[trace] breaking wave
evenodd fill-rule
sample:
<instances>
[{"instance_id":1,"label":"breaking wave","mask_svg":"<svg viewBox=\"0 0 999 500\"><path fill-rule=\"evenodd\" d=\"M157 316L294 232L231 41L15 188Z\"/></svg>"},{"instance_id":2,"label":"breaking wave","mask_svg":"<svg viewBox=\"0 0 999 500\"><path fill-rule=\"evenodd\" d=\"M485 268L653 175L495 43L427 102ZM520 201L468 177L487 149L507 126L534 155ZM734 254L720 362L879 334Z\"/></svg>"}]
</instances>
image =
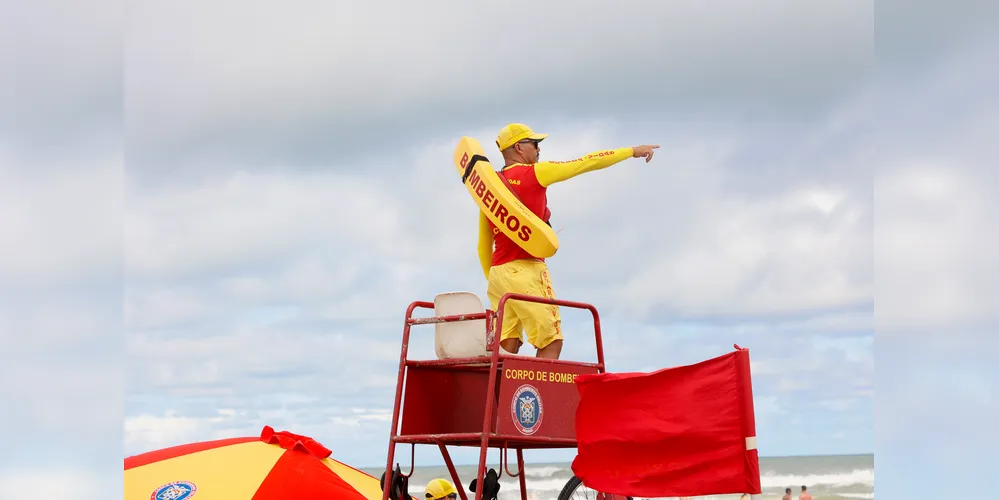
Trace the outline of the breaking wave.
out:
<instances>
[{"instance_id":1,"label":"breaking wave","mask_svg":"<svg viewBox=\"0 0 999 500\"><path fill-rule=\"evenodd\" d=\"M761 476L761 484L763 488L799 487L803 485L811 486L820 485L831 487L842 487L856 485L874 486L874 469L856 469L850 472L821 474L793 475L785 475L765 474Z\"/></svg>"},{"instance_id":2,"label":"breaking wave","mask_svg":"<svg viewBox=\"0 0 999 500\"><path fill-rule=\"evenodd\" d=\"M531 477L546 478L551 477L561 472L565 472L567 476L571 475L571 470L562 467L552 466L547 466L543 467L526 467L526 476Z\"/></svg>"},{"instance_id":3,"label":"breaking wave","mask_svg":"<svg viewBox=\"0 0 999 500\"><path fill-rule=\"evenodd\" d=\"M557 494L565 485L569 478L559 478L557 479L527 480L527 488L529 493L538 492L536 493L550 492L554 491ZM515 491L519 492L519 483L517 479L510 480L509 476L500 480L501 492L504 490L509 491Z\"/></svg>"}]
</instances>

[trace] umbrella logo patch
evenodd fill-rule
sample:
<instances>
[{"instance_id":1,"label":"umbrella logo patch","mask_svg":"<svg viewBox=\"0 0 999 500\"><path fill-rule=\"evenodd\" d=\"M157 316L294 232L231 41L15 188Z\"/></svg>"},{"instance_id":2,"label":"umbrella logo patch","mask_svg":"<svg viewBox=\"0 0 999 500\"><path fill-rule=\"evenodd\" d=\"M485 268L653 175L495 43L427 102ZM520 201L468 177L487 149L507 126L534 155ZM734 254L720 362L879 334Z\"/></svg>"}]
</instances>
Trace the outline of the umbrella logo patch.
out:
<instances>
[{"instance_id":1,"label":"umbrella logo patch","mask_svg":"<svg viewBox=\"0 0 999 500\"><path fill-rule=\"evenodd\" d=\"M519 387L515 392L513 396L511 407L514 424L521 433L526 435L530 435L535 433L540 425L543 415L543 405L538 390L530 385L526 384Z\"/></svg>"},{"instance_id":2,"label":"umbrella logo patch","mask_svg":"<svg viewBox=\"0 0 999 500\"><path fill-rule=\"evenodd\" d=\"M187 481L175 481L159 487L150 495L150 500L185 500L191 498L196 493L197 488L194 483Z\"/></svg>"}]
</instances>

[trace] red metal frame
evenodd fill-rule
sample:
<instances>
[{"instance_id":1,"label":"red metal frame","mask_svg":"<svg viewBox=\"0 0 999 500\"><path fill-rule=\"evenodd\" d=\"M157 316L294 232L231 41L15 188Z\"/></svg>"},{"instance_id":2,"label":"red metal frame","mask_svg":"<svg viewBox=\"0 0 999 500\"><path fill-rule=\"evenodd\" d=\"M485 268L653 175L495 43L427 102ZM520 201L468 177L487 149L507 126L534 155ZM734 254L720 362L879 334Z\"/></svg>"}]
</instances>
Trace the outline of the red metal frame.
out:
<instances>
[{"instance_id":1,"label":"red metal frame","mask_svg":"<svg viewBox=\"0 0 999 500\"><path fill-rule=\"evenodd\" d=\"M523 448L573 448L578 445L575 439L519 435L502 435L492 430L492 423L497 420L496 400L498 391L497 377L503 366L503 361L513 357L500 354L500 336L494 332L502 332L503 312L507 301L514 300L547 304L589 310L593 316L597 363L533 358L528 358L534 363L549 364L553 366L582 367L601 373L605 372L599 314L592 304L511 293L501 297L496 311L489 309L481 313L421 318L414 318L413 313L418 308L435 309L432 302L418 301L411 303L407 309L403 334L386 469L386 478L391 477L396 443L422 444L438 444L461 500L469 500L445 445L480 446L480 452L476 483L482 485L485 470L487 451L490 445L501 449L500 475L505 471L512 477L519 477L522 500L527 500L526 480L524 474ZM469 372L488 372L485 396L485 407L481 431L477 432L422 434L399 434L399 427L404 387L408 368L428 368ZM483 319L486 323L487 338L491 351L490 355L476 357L439 360L408 360L408 354L411 326ZM508 460L504 463L508 447L517 451L518 474L510 474ZM382 500L388 500L391 481L385 481ZM482 500L482 487L476 490L474 500ZM514 356L523 361L524 356Z\"/></svg>"}]
</instances>

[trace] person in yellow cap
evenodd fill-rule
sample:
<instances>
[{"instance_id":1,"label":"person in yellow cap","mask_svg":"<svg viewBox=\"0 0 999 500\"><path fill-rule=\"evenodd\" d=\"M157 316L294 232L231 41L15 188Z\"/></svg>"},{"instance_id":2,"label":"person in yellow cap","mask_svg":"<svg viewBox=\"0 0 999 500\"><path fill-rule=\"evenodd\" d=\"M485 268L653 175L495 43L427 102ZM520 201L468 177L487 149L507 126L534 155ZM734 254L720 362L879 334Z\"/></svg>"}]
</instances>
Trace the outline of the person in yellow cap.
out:
<instances>
[{"instance_id":1,"label":"person in yellow cap","mask_svg":"<svg viewBox=\"0 0 999 500\"><path fill-rule=\"evenodd\" d=\"M427 485L425 491L425 500L442 500L444 499L453 500L457 498L457 490L451 482L442 478L437 478L430 481Z\"/></svg>"},{"instance_id":2,"label":"person in yellow cap","mask_svg":"<svg viewBox=\"0 0 999 500\"><path fill-rule=\"evenodd\" d=\"M552 161L540 162L540 143L549 135L534 132L529 126L519 123L513 123L504 127L497 136L496 143L504 158L505 164L498 174L506 178L510 187L528 208L550 226L551 213L547 204L547 188L555 183L567 180L581 174L605 168L629 158L645 158L648 164L659 145L645 145L593 152L573 160L556 162ZM528 253L495 227L485 215L480 213L478 250L480 261L488 282L488 294L493 310L497 309L500 298L507 293L518 293L555 299L555 295L545 260ZM505 306L500 344L504 350L516 354L523 343L522 333L526 331L528 342L537 349L537 357L556 359L560 356L563 340L558 306L520 301L509 301Z\"/></svg>"}]
</instances>

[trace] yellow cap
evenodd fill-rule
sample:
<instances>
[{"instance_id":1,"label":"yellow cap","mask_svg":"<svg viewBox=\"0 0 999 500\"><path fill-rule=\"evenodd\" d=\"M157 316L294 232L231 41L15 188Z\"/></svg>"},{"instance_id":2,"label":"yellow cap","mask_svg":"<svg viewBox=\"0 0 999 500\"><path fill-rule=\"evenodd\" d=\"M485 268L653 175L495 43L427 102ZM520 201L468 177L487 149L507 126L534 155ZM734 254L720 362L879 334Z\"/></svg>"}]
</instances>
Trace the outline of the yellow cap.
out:
<instances>
[{"instance_id":1,"label":"yellow cap","mask_svg":"<svg viewBox=\"0 0 999 500\"><path fill-rule=\"evenodd\" d=\"M451 494L457 494L457 491L451 482L445 479L438 478L430 481L427 485L425 492L426 499L437 500L444 498Z\"/></svg>"},{"instance_id":2,"label":"yellow cap","mask_svg":"<svg viewBox=\"0 0 999 500\"><path fill-rule=\"evenodd\" d=\"M529 126L519 123L512 123L504 127L499 133L496 143L501 152L519 141L526 139L542 140L546 138L549 134L537 134Z\"/></svg>"}]
</instances>

